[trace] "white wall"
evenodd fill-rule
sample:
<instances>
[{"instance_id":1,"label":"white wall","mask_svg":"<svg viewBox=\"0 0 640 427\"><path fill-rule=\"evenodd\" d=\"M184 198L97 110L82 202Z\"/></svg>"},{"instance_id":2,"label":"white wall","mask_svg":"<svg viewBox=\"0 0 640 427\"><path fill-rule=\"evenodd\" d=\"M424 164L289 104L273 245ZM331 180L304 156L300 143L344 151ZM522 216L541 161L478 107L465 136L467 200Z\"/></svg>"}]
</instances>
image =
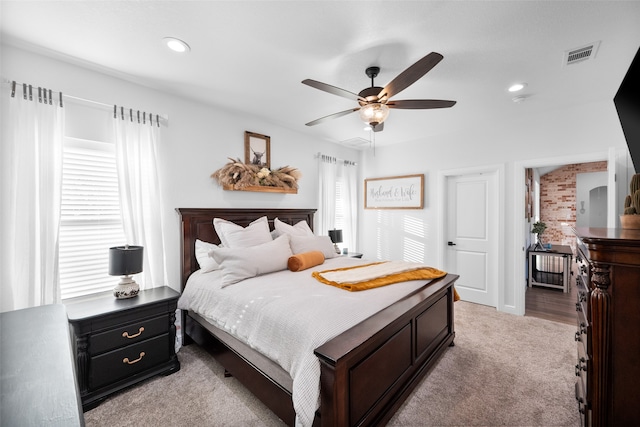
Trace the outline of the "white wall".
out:
<instances>
[{"instance_id":1,"label":"white wall","mask_svg":"<svg viewBox=\"0 0 640 427\"><path fill-rule=\"evenodd\" d=\"M375 256L383 245L386 253L403 253L402 240L392 237L401 235L404 221L408 218L421 221L425 234L423 241L425 247L424 262L442 268L438 263L446 244L446 237L438 241L438 230L443 220L438 217L438 190L437 179L439 172L489 165L503 165L505 170L503 182L505 192L502 231L503 259L499 260L505 282L499 284L499 309L519 314L524 314L524 306L515 286L523 282L514 265L523 257L522 224L524 220L524 197L515 198L515 182L524 181L522 162L530 161L545 164L549 158L580 159L591 154L605 158L609 147L626 151L626 144L613 101L576 106L567 110L557 110L535 115L524 115L517 120L497 120L479 129L465 129L462 125L459 131L393 147L378 147L375 157L368 152L363 160L363 178L425 173L425 206L424 210L381 211L365 210L361 216L361 251L367 256ZM367 231L375 230L380 221L388 225L387 238L378 243L376 234ZM516 221L516 215L523 217L522 221Z\"/></svg>"},{"instance_id":2,"label":"white wall","mask_svg":"<svg viewBox=\"0 0 640 427\"><path fill-rule=\"evenodd\" d=\"M164 93L76 65L72 65L11 47L2 46L1 76L5 78L47 87L70 95L166 115L169 119L160 149L167 250L167 267L172 287L179 289L179 218L175 211L176 207L316 207L317 168L314 156L318 151L346 159L357 160L361 166L361 178L366 178L425 173L425 209L401 211L360 210L359 249L367 257L394 257L403 251L400 235L405 218L420 222L424 230L424 261L437 267L446 241L436 239L443 219L438 217L438 174L443 171L499 164L505 172L501 178L504 191L502 233L503 257L500 261L503 280L500 284L499 309L520 314L524 312L516 285L523 282L515 266L523 256L522 220L515 220L524 214L523 200L516 198L515 183L523 179L521 167L531 161L533 165L554 164L550 159L559 158L563 164L575 157L580 161L607 152L609 147L627 151L624 137L612 100L534 115L521 113L519 118L507 120L497 117L495 121L477 129L465 129L463 124L454 132L391 147L378 147L374 156L372 151L360 152L331 143L312 139L307 136L241 113L232 113ZM291 195L223 191L210 179L210 174L223 165L228 157L243 157L243 134L247 130L271 136L272 166L292 165L303 172L298 195ZM383 224L384 232L380 240L373 232L378 224ZM363 197L360 193L359 206L363 206Z\"/></svg>"},{"instance_id":3,"label":"white wall","mask_svg":"<svg viewBox=\"0 0 640 427\"><path fill-rule=\"evenodd\" d=\"M162 213L165 226L167 257L167 269L171 286L178 290L180 286L180 223L175 208L273 207L290 208L317 208L317 161L313 155L318 152L357 162L360 154L355 150L312 138L244 114L225 111L164 93L92 70L13 47L1 45L0 60L0 74L7 79L61 91L65 94L109 104L118 104L126 107L168 116L168 126L163 129L162 140L159 148L162 194L164 208ZM227 162L227 157L244 157L244 130L265 134L271 136L271 167L288 165L298 168L302 173L298 194L281 194L223 191L209 176Z\"/></svg>"}]
</instances>

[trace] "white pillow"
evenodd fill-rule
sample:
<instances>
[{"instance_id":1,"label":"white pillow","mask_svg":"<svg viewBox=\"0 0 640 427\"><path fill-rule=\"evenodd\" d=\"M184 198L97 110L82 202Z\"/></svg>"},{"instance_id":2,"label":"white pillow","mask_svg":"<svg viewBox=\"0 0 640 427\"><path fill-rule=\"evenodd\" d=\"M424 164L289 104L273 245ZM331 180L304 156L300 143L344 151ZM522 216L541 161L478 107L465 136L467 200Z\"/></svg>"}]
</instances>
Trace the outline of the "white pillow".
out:
<instances>
[{"instance_id":1,"label":"white pillow","mask_svg":"<svg viewBox=\"0 0 640 427\"><path fill-rule=\"evenodd\" d=\"M288 258L292 255L291 248L289 244L289 236L283 235L272 241L258 245L245 248L232 248L220 247L211 249L210 254L220 266L220 270L222 274L222 288L243 280L249 278L273 272L287 269Z\"/></svg>"},{"instance_id":2,"label":"white pillow","mask_svg":"<svg viewBox=\"0 0 640 427\"><path fill-rule=\"evenodd\" d=\"M203 273L213 271L219 268L219 264L211 257L209 255L209 251L213 248L217 248L218 246L214 244L206 242L196 239L195 244L195 254L198 264L200 268Z\"/></svg>"},{"instance_id":3,"label":"white pillow","mask_svg":"<svg viewBox=\"0 0 640 427\"><path fill-rule=\"evenodd\" d=\"M302 236L290 235L290 243L293 254L298 254L311 251L320 251L324 254L325 258L332 258L337 256L334 246L329 236Z\"/></svg>"},{"instance_id":4,"label":"white pillow","mask_svg":"<svg viewBox=\"0 0 640 427\"><path fill-rule=\"evenodd\" d=\"M273 240L270 233L267 217L265 216L252 222L245 228L234 223L220 218L214 218L213 223L216 231L223 245L228 248L241 248L253 246L268 242Z\"/></svg>"},{"instance_id":5,"label":"white pillow","mask_svg":"<svg viewBox=\"0 0 640 427\"><path fill-rule=\"evenodd\" d=\"M279 220L277 217L274 221L274 225L275 231L277 236L284 234L300 236L313 236L314 234L305 220L301 221L292 226Z\"/></svg>"}]
</instances>

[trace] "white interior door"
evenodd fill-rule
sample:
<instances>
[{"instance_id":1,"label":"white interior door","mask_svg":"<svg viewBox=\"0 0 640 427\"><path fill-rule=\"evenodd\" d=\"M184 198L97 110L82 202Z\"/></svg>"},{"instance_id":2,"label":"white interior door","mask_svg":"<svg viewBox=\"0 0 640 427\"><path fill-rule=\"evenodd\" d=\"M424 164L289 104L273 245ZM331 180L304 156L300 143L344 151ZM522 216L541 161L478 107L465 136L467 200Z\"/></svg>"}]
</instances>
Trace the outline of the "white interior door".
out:
<instances>
[{"instance_id":1,"label":"white interior door","mask_svg":"<svg viewBox=\"0 0 640 427\"><path fill-rule=\"evenodd\" d=\"M496 173L477 173L473 174L447 177L447 242L446 259L447 271L460 275L459 279L456 283L456 288L462 300L497 307L497 291L498 277L497 270L498 190Z\"/></svg>"}]
</instances>

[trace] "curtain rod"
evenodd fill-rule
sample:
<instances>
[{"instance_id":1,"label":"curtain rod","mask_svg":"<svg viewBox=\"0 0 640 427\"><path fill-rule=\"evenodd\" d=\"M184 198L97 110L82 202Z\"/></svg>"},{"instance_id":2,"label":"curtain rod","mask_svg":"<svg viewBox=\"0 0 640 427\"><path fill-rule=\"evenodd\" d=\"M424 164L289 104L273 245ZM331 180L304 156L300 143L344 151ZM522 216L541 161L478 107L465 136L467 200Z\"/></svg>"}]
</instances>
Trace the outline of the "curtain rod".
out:
<instances>
[{"instance_id":1,"label":"curtain rod","mask_svg":"<svg viewBox=\"0 0 640 427\"><path fill-rule=\"evenodd\" d=\"M324 156L331 157L335 158L336 161L341 162L348 162L354 165L357 165L357 162L349 161L351 160L342 159L332 156L321 154L323 153L319 152L314 155L314 158L316 158L316 159L324 155Z\"/></svg>"},{"instance_id":2,"label":"curtain rod","mask_svg":"<svg viewBox=\"0 0 640 427\"><path fill-rule=\"evenodd\" d=\"M114 111L114 116L116 116L116 104L106 104L101 102L75 96L66 94L48 89L39 87L37 88L43 90L45 103L51 103L52 99L52 94L58 94L59 102L62 107L62 98L79 103L92 104L110 111ZM30 90L35 90L35 86L21 83L2 77L2 82L11 85L11 97L15 96L15 91L16 85L21 86L24 88L28 88ZM139 115L140 111L129 108L119 107L124 110L122 112L121 110L123 118L126 111L129 110L132 119L135 111ZM165 125L168 125L168 117L164 115L160 115L156 114L156 118ZM27 92L23 92L23 95L26 100ZM30 93L29 95L31 100L32 95ZM152 114L148 113L150 118ZM146 113L143 112L146 118Z\"/></svg>"}]
</instances>

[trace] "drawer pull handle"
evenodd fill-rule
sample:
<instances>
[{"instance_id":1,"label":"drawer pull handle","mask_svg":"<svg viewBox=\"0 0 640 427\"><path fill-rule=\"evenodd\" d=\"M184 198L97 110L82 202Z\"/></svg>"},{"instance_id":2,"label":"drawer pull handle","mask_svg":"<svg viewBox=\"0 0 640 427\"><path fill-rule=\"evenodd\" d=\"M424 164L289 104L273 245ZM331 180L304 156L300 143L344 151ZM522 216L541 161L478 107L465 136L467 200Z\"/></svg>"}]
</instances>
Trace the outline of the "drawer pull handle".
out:
<instances>
[{"instance_id":1,"label":"drawer pull handle","mask_svg":"<svg viewBox=\"0 0 640 427\"><path fill-rule=\"evenodd\" d=\"M131 361L127 358L125 358L123 359L123 363L125 363L131 365L136 363L142 360L142 359L145 355L145 353L143 352L141 352L138 359Z\"/></svg>"},{"instance_id":2,"label":"drawer pull handle","mask_svg":"<svg viewBox=\"0 0 640 427\"><path fill-rule=\"evenodd\" d=\"M140 327L138 333L137 333L133 335L128 335L130 334L126 331L122 333L122 336L130 339L138 337L144 331L144 327Z\"/></svg>"}]
</instances>

